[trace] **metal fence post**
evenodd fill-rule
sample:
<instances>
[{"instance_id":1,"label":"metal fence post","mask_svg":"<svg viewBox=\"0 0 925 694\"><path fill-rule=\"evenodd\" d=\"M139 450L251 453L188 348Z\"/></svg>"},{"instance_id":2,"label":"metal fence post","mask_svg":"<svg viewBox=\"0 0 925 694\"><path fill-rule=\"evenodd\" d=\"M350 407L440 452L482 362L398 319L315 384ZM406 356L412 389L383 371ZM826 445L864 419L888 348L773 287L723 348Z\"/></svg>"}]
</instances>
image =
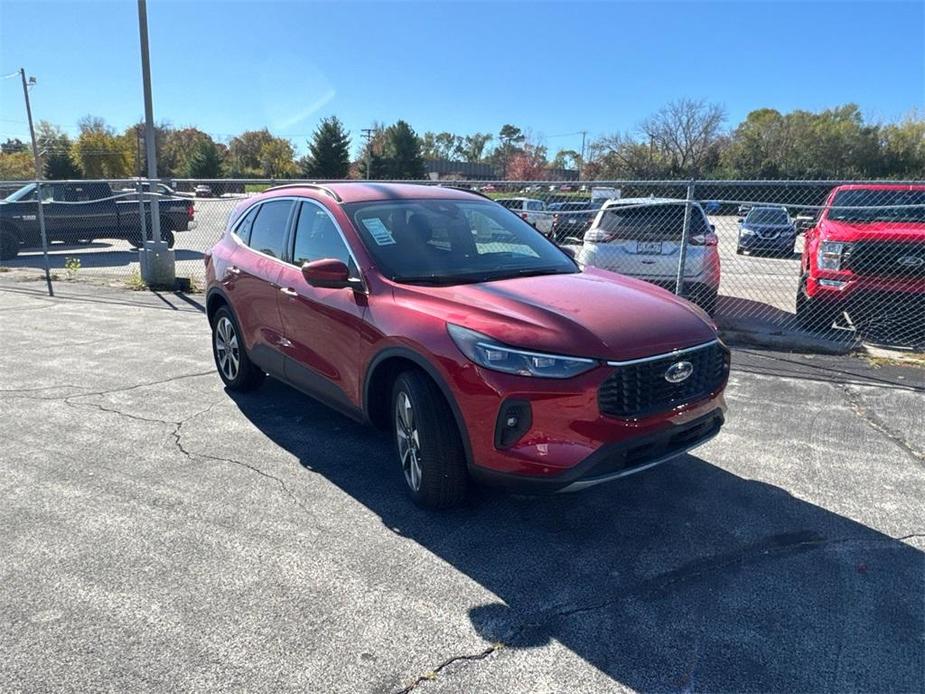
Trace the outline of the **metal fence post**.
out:
<instances>
[{"instance_id":1,"label":"metal fence post","mask_svg":"<svg viewBox=\"0 0 925 694\"><path fill-rule=\"evenodd\" d=\"M139 207L139 217L140 247L143 247L147 239L147 230L145 206L144 203L145 201L143 184L140 178L137 182L137 186Z\"/></svg>"},{"instance_id":2,"label":"metal fence post","mask_svg":"<svg viewBox=\"0 0 925 694\"><path fill-rule=\"evenodd\" d=\"M675 293L679 296L683 296L685 292L685 272L687 249L690 236L690 225L694 196L695 182L692 178L688 183L682 233L682 237L677 272Z\"/></svg>"}]
</instances>

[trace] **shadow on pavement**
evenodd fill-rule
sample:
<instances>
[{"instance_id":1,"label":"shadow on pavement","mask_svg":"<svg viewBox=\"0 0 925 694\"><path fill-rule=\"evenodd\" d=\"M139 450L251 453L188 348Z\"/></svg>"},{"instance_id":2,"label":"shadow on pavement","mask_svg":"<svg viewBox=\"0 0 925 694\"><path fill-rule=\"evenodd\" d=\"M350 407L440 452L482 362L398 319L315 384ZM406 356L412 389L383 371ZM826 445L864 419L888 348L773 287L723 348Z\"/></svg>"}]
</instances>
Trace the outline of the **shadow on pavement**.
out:
<instances>
[{"instance_id":1,"label":"shadow on pavement","mask_svg":"<svg viewBox=\"0 0 925 694\"><path fill-rule=\"evenodd\" d=\"M138 262L138 251L128 248L124 249L102 250L98 249L109 247L109 244L101 243L66 245L55 244L49 247L49 264L52 270L64 269L67 258L76 258L80 260L81 269L87 269L125 266ZM29 250L12 259L3 261L3 265L12 268L25 267L29 268L44 267L41 251ZM177 261L188 260L201 260L204 254L198 251L177 249L175 253Z\"/></svg>"},{"instance_id":2,"label":"shadow on pavement","mask_svg":"<svg viewBox=\"0 0 925 694\"><path fill-rule=\"evenodd\" d=\"M305 470L320 474L379 516L387 529L415 541L497 596L499 601L473 607L469 614L474 630L488 642L501 641L511 649L530 649L556 640L617 682L634 689L728 691L912 690L921 683L925 654L922 643L925 608L922 597L925 562L921 551L860 524L790 495L783 489L737 476L691 455L626 480L576 495L526 498L480 489L466 508L441 514L420 510L407 499L388 438L349 420L271 379L256 393L232 396L243 414L277 445L297 456Z\"/></svg>"}]
</instances>

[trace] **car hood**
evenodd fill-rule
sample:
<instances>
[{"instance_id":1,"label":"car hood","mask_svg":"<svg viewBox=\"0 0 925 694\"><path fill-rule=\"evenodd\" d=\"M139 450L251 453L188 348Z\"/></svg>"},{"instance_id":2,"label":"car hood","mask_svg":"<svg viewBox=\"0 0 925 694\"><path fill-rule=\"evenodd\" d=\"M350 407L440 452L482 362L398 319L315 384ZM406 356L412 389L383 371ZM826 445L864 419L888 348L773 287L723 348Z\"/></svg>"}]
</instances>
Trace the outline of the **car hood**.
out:
<instances>
[{"instance_id":1,"label":"car hood","mask_svg":"<svg viewBox=\"0 0 925 694\"><path fill-rule=\"evenodd\" d=\"M925 223L919 222L851 222L826 219L820 226L825 240L842 241L879 240L903 242L925 242Z\"/></svg>"},{"instance_id":2,"label":"car hood","mask_svg":"<svg viewBox=\"0 0 925 694\"><path fill-rule=\"evenodd\" d=\"M481 332L509 345L544 352L604 359L627 360L694 346L716 338L715 330L708 316L698 308L653 285L594 268L587 268L581 273L537 276L447 287L395 286L395 299L415 310L425 311L446 321Z\"/></svg>"}]
</instances>

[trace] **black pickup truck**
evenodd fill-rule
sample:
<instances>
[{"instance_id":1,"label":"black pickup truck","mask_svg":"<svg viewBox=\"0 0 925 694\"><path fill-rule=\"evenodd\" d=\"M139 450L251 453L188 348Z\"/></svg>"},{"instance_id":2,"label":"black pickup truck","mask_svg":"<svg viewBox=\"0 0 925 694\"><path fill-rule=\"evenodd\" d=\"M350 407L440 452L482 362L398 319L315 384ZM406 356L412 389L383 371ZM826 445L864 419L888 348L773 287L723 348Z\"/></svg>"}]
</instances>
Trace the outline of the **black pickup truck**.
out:
<instances>
[{"instance_id":1,"label":"black pickup truck","mask_svg":"<svg viewBox=\"0 0 925 694\"><path fill-rule=\"evenodd\" d=\"M47 240L70 243L87 242L100 238L128 240L135 248L142 245L141 206L145 209L145 228L150 239L151 199L146 199L140 203L137 192L114 192L107 182L43 182L41 187ZM42 245L38 217L36 183L29 183L0 202L0 261L14 258L22 247L36 247ZM161 236L171 248L174 243L174 232L185 231L194 227L194 202L187 198L160 196L158 200Z\"/></svg>"}]
</instances>

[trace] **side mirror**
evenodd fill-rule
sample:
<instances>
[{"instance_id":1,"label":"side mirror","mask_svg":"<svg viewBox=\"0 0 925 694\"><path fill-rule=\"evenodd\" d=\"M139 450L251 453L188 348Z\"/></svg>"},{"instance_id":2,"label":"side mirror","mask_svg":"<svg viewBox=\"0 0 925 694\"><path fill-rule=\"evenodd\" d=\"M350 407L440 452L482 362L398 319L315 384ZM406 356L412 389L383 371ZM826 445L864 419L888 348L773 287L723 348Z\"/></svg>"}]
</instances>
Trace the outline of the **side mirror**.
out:
<instances>
[{"instance_id":1,"label":"side mirror","mask_svg":"<svg viewBox=\"0 0 925 694\"><path fill-rule=\"evenodd\" d=\"M559 246L560 250L565 254L574 260L576 257L576 253L574 248L569 246Z\"/></svg>"},{"instance_id":2,"label":"side mirror","mask_svg":"<svg viewBox=\"0 0 925 694\"><path fill-rule=\"evenodd\" d=\"M342 288L351 286L348 267L343 261L332 259L321 259L304 263L301 269L302 274L308 284L314 287L325 288Z\"/></svg>"}]
</instances>

